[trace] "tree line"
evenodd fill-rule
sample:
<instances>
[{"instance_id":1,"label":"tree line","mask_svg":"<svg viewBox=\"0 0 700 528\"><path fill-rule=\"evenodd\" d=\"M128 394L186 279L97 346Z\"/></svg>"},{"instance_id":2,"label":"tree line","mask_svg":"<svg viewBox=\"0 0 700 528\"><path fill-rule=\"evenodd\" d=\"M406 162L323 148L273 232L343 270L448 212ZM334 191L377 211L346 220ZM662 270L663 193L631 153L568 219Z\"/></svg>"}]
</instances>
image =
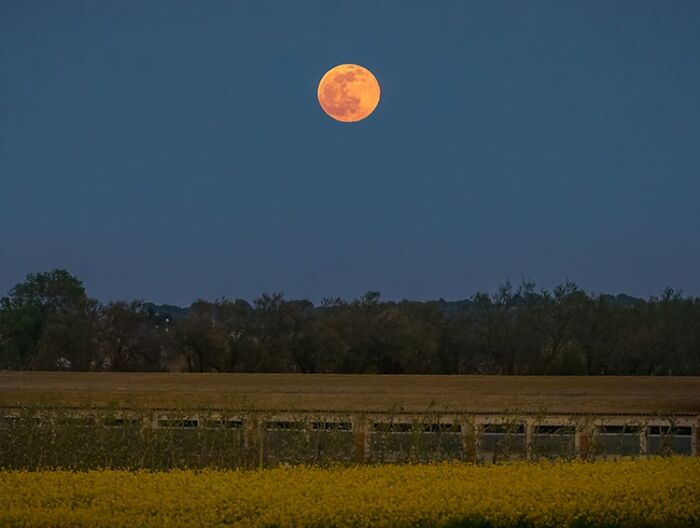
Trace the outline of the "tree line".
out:
<instances>
[{"instance_id":1,"label":"tree line","mask_svg":"<svg viewBox=\"0 0 700 528\"><path fill-rule=\"evenodd\" d=\"M281 293L264 294L250 302L241 299L197 300L187 309L160 307L139 300L102 303L88 296L80 279L61 269L29 275L0 299L0 369L21 370L250 372L429 374L578 375L700 375L700 298L687 296L669 289L646 300L620 295L588 294L569 281L549 291L536 289L534 284L526 281L516 287L507 280L494 294L478 293L462 301L384 301L378 292L370 291L355 300L324 299L318 306L307 300L288 300Z\"/></svg>"}]
</instances>

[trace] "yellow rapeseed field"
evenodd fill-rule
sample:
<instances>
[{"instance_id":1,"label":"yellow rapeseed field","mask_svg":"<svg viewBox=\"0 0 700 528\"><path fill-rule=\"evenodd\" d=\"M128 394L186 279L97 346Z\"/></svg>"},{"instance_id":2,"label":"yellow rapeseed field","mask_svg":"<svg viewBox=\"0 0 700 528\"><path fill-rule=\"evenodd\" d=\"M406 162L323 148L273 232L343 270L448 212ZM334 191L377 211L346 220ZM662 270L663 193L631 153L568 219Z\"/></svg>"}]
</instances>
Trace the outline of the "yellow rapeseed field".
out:
<instances>
[{"instance_id":1,"label":"yellow rapeseed field","mask_svg":"<svg viewBox=\"0 0 700 528\"><path fill-rule=\"evenodd\" d=\"M84 472L47 471L43 472L0 471L0 526L23 526L186 527L227 525L253 527L366 527L511 526L556 527L611 526L700 526L700 456L607 462L518 463L484 466L454 463L408 466L362 466L330 468L298 467L254 471L182 470L166 472L135 472L104 470Z\"/></svg>"}]
</instances>

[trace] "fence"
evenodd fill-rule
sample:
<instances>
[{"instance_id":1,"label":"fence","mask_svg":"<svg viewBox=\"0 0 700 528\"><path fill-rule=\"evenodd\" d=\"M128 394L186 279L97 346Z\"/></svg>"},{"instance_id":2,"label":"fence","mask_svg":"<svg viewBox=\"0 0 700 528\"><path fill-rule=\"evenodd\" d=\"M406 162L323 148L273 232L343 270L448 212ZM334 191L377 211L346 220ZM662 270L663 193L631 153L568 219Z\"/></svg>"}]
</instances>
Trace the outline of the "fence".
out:
<instances>
[{"instance_id":1,"label":"fence","mask_svg":"<svg viewBox=\"0 0 700 528\"><path fill-rule=\"evenodd\" d=\"M235 413L161 410L10 408L2 410L0 422L0 467L34 469L55 467L85 469L96 467L165 469L179 467L214 467L246 468L305 463L324 465L335 463L404 463L459 460L489 463L515 459L580 458L589 459L657 455L698 455L700 421L697 415L652 416L519 414L373 413L331 414L250 411Z\"/></svg>"}]
</instances>

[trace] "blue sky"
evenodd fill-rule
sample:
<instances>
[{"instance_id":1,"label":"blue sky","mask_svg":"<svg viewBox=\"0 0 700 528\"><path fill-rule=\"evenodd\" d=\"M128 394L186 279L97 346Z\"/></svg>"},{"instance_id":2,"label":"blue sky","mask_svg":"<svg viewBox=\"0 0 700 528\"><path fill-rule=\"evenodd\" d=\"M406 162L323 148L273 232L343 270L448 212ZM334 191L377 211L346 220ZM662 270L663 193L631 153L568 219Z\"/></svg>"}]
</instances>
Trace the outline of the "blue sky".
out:
<instances>
[{"instance_id":1,"label":"blue sky","mask_svg":"<svg viewBox=\"0 0 700 528\"><path fill-rule=\"evenodd\" d=\"M479 290L492 291L505 279L529 278L547 289L568 278L588 290L647 296L669 286L700 294L700 2L405 2L135 2L41 2L12 0L0 3L0 292L4 292L30 272L64 267L84 280L90 294L102 300L136 298L186 305L197 297L252 297L272 290L317 301L326 296L355 297L372 288L393 299L464 298ZM358 124L342 124L329 119L316 103L316 83L330 67L349 61L370 68L382 85L382 99L374 115Z\"/></svg>"}]
</instances>

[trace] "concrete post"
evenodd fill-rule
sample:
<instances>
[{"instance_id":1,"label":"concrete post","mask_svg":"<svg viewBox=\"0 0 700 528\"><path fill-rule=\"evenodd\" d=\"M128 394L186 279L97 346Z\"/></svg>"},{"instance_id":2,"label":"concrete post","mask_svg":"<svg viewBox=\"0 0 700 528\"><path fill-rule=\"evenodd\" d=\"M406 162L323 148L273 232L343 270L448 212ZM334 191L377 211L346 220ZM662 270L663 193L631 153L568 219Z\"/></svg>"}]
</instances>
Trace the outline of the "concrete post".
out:
<instances>
[{"instance_id":1,"label":"concrete post","mask_svg":"<svg viewBox=\"0 0 700 528\"><path fill-rule=\"evenodd\" d=\"M369 451L368 421L365 415L354 415L351 420L352 421L353 435L353 439L355 451L355 461L359 463L365 463L368 461Z\"/></svg>"},{"instance_id":2,"label":"concrete post","mask_svg":"<svg viewBox=\"0 0 700 528\"><path fill-rule=\"evenodd\" d=\"M578 426L576 433L576 451L579 457L580 458L585 460L589 458L590 454L591 432L589 427L585 426Z\"/></svg>"},{"instance_id":3,"label":"concrete post","mask_svg":"<svg viewBox=\"0 0 700 528\"><path fill-rule=\"evenodd\" d=\"M242 417L242 423L244 447L247 449L250 449L256 445L257 436L256 433L258 428L257 417L252 414L247 414Z\"/></svg>"},{"instance_id":4,"label":"concrete post","mask_svg":"<svg viewBox=\"0 0 700 528\"><path fill-rule=\"evenodd\" d=\"M157 424L157 420L154 415L149 416L145 415L141 417L141 430L142 432L153 429Z\"/></svg>"},{"instance_id":5,"label":"concrete post","mask_svg":"<svg viewBox=\"0 0 700 528\"><path fill-rule=\"evenodd\" d=\"M476 461L478 453L476 432L474 422L470 420L462 420L461 427L463 444L463 448L465 460L472 461Z\"/></svg>"},{"instance_id":6,"label":"concrete post","mask_svg":"<svg viewBox=\"0 0 700 528\"><path fill-rule=\"evenodd\" d=\"M647 429L645 425L641 425L639 434L640 450L640 455L645 456L647 455L647 438L646 429Z\"/></svg>"},{"instance_id":7,"label":"concrete post","mask_svg":"<svg viewBox=\"0 0 700 528\"><path fill-rule=\"evenodd\" d=\"M533 437L535 425L531 420L528 420L525 425L525 444L526 456L527 460L532 460L533 456Z\"/></svg>"},{"instance_id":8,"label":"concrete post","mask_svg":"<svg viewBox=\"0 0 700 528\"><path fill-rule=\"evenodd\" d=\"M262 456L263 438L265 433L264 424L257 414L249 413L242 416L242 429L245 458L250 467L261 466L262 462Z\"/></svg>"}]
</instances>

